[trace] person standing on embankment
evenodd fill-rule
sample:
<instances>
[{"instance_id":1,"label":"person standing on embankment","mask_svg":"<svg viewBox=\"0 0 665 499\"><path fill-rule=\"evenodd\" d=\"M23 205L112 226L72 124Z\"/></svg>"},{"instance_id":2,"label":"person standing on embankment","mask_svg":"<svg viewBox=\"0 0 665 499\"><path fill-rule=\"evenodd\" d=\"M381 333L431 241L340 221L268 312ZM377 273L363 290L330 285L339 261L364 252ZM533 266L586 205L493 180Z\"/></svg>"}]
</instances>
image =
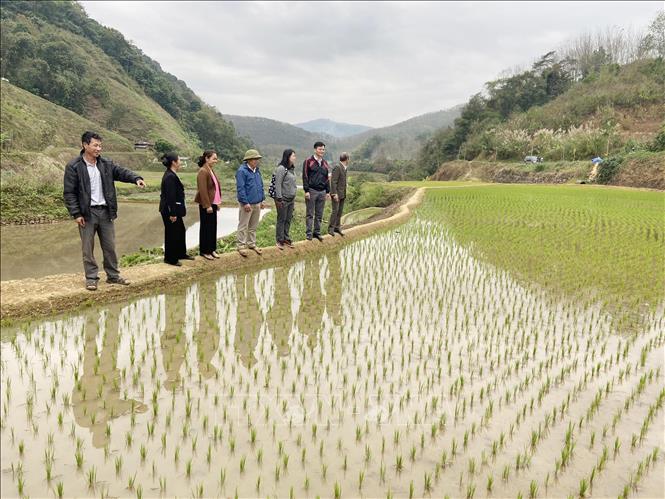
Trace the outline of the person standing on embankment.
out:
<instances>
[{"instance_id":1,"label":"person standing on embankment","mask_svg":"<svg viewBox=\"0 0 665 499\"><path fill-rule=\"evenodd\" d=\"M239 222L237 232L237 248L240 255L246 258L248 249L255 251L258 255L262 255L262 250L256 246L256 230L260 220L260 212L264 207L265 197L262 178L259 169L259 162L262 157L256 149L249 149L245 154L242 163L236 173L236 184L237 198L239 205Z\"/></svg>"},{"instance_id":2,"label":"person standing on embankment","mask_svg":"<svg viewBox=\"0 0 665 499\"><path fill-rule=\"evenodd\" d=\"M294 210L297 187L295 171L296 152L292 149L286 149L283 153L282 159L275 171L275 203L277 211L276 234L276 243L278 248L283 250L285 246L293 247L289 232Z\"/></svg>"},{"instance_id":3,"label":"person standing on embankment","mask_svg":"<svg viewBox=\"0 0 665 499\"><path fill-rule=\"evenodd\" d=\"M216 253L217 239L217 212L221 204L221 190L219 182L213 170L214 166L218 161L217 152L210 150L206 150L199 158L197 162L199 169L197 176L197 192L194 200L199 206L200 221L199 232L199 254L208 260L213 260L221 256Z\"/></svg>"},{"instance_id":4,"label":"person standing on embankment","mask_svg":"<svg viewBox=\"0 0 665 499\"><path fill-rule=\"evenodd\" d=\"M98 266L94 256L94 237L97 233L103 254L103 265L107 278L106 283L128 285L130 282L120 276L115 248L115 236L114 221L117 216L117 199L114 181L133 183L142 188L146 187L143 178L132 171L122 167L110 160L101 157L102 139L96 132L86 131L81 137L82 147L80 155L69 162L65 167L63 196L66 207L78 226L82 244L82 251L87 290L96 291L98 286Z\"/></svg>"},{"instance_id":5,"label":"person standing on embankment","mask_svg":"<svg viewBox=\"0 0 665 499\"><path fill-rule=\"evenodd\" d=\"M327 232L333 237L337 232L340 236L345 236L341 230L341 219L343 211L346 194L347 182L347 169L349 161L349 157L348 153L344 152L340 156L338 165L334 166L331 176L330 183L330 188L332 200L332 211Z\"/></svg>"},{"instance_id":6,"label":"person standing on embankment","mask_svg":"<svg viewBox=\"0 0 665 499\"><path fill-rule=\"evenodd\" d=\"M323 242L323 240L320 234L320 228L326 199L330 199L329 165L324 158L325 150L325 143L318 141L314 145L314 154L303 162L303 170L302 175L306 204L306 238L311 241L313 237Z\"/></svg>"},{"instance_id":7,"label":"person standing on embankment","mask_svg":"<svg viewBox=\"0 0 665 499\"><path fill-rule=\"evenodd\" d=\"M177 173L181 165L180 158L174 152L163 155L162 162L166 169L161 182L161 189L159 211L162 217L165 229L164 262L171 265L181 266L180 259L193 260L194 258L188 255L186 249L186 229L182 218L186 215L185 194L184 187Z\"/></svg>"}]
</instances>

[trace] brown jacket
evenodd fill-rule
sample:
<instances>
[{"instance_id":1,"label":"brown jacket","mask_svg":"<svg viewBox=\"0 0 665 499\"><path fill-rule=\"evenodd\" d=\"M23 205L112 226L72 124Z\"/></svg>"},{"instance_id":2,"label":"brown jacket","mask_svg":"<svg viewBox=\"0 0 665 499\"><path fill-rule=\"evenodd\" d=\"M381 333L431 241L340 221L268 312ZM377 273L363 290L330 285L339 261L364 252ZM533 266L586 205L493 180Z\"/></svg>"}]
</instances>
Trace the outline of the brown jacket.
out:
<instances>
[{"instance_id":1,"label":"brown jacket","mask_svg":"<svg viewBox=\"0 0 665 499\"><path fill-rule=\"evenodd\" d=\"M194 201L199 204L205 209L211 207L215 196L215 185L207 167L200 167L197 177L197 192ZM217 177L213 172L220 188L220 199L221 197L221 186Z\"/></svg>"},{"instance_id":2,"label":"brown jacket","mask_svg":"<svg viewBox=\"0 0 665 499\"><path fill-rule=\"evenodd\" d=\"M332 195L337 194L341 200L346 197L347 178L347 172L342 164L336 164L333 168L331 176L330 189L330 194Z\"/></svg>"}]
</instances>

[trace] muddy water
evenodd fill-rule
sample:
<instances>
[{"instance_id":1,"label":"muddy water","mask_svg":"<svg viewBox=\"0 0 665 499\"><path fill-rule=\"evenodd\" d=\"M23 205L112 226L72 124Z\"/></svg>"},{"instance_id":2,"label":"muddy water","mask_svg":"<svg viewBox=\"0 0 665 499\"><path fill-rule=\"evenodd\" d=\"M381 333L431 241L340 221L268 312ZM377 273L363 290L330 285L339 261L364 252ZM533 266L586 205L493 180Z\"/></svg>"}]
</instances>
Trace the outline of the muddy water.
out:
<instances>
[{"instance_id":1,"label":"muddy water","mask_svg":"<svg viewBox=\"0 0 665 499\"><path fill-rule=\"evenodd\" d=\"M626 487L632 497L663 497L664 308L645 319L642 333L625 337L610 328L611 320L593 303L567 303L518 285L508 274L477 261L451 239L442 227L415 219L403 228L353 243L341 251L279 267L226 276L122 304L3 329L0 396L2 400L2 496L53 496L61 483L64 496L309 496L378 497L432 496L522 497L579 496L582 480L593 481L585 495L617 497Z\"/></svg>"},{"instance_id":2,"label":"muddy water","mask_svg":"<svg viewBox=\"0 0 665 499\"><path fill-rule=\"evenodd\" d=\"M82 272L80 240L76 226L72 221L52 224L9 226L2 226L1 231L1 279L6 280L39 277L53 274ZM135 252L142 248L163 247L164 237L163 221L154 204L132 203L120 203L119 216L115 223L116 235L116 249L119 256ZM223 237L237 230L238 208L221 208L218 212L217 237ZM199 245L199 222L198 205L188 206L188 215L184 218L187 229L186 240L188 249ZM102 259L101 250L97 239L95 254L101 269ZM268 211L262 211L262 216Z\"/></svg>"}]
</instances>

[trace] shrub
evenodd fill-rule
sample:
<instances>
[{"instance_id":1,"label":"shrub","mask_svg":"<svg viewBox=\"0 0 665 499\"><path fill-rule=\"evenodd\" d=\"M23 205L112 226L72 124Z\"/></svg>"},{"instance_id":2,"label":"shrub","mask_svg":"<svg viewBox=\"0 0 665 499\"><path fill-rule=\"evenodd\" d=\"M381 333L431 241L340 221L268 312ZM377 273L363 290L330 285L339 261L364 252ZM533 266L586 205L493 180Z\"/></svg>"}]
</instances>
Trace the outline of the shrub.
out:
<instances>
[{"instance_id":1,"label":"shrub","mask_svg":"<svg viewBox=\"0 0 665 499\"><path fill-rule=\"evenodd\" d=\"M596 178L596 182L600 184L609 184L618 172L623 162L624 158L625 157L616 155L606 159L603 163L599 165L598 173Z\"/></svg>"},{"instance_id":2,"label":"shrub","mask_svg":"<svg viewBox=\"0 0 665 499\"><path fill-rule=\"evenodd\" d=\"M649 145L648 149L653 152L665 151L665 121L661 126L660 131Z\"/></svg>"}]
</instances>

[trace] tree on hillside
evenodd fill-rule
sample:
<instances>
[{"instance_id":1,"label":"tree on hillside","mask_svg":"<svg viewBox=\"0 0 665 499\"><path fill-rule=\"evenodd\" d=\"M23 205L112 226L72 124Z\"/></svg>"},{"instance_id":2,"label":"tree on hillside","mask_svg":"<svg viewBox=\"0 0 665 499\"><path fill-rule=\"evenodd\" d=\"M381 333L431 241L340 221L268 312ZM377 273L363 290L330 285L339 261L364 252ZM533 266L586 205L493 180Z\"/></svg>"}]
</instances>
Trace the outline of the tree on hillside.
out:
<instances>
[{"instance_id":1,"label":"tree on hillside","mask_svg":"<svg viewBox=\"0 0 665 499\"><path fill-rule=\"evenodd\" d=\"M652 22L649 27L647 33L640 43L640 51L645 54L651 55L654 57L658 57L665 58L665 12L660 12Z\"/></svg>"},{"instance_id":2,"label":"tree on hillside","mask_svg":"<svg viewBox=\"0 0 665 499\"><path fill-rule=\"evenodd\" d=\"M176 150L176 146L166 140L160 138L155 140L153 148L156 154L160 156Z\"/></svg>"}]
</instances>

